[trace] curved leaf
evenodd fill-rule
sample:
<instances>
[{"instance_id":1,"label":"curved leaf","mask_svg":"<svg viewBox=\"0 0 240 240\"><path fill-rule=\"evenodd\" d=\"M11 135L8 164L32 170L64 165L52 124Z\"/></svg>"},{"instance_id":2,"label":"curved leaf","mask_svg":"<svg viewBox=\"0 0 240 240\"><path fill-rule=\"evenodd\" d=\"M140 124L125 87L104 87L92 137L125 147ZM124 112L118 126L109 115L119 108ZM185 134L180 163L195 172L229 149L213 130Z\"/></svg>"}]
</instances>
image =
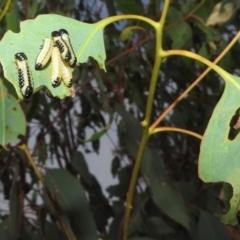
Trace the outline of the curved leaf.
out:
<instances>
[{"instance_id":1,"label":"curved leaf","mask_svg":"<svg viewBox=\"0 0 240 240\"><path fill-rule=\"evenodd\" d=\"M144 28L140 26L127 26L127 27L123 29L120 35L120 40L122 41L131 40L133 35L134 29L135 31L137 30L141 30L146 32L145 28Z\"/></svg>"},{"instance_id":2,"label":"curved leaf","mask_svg":"<svg viewBox=\"0 0 240 240\"><path fill-rule=\"evenodd\" d=\"M54 194L61 209L69 218L69 222L72 229L77 239L86 240L93 239L91 240L97 239L97 231L91 215L89 209L85 193L82 187L77 179L69 173L63 170L59 169L47 169L45 177L46 183L51 193Z\"/></svg>"},{"instance_id":3,"label":"curved leaf","mask_svg":"<svg viewBox=\"0 0 240 240\"><path fill-rule=\"evenodd\" d=\"M229 239L229 238L225 230L225 229L224 225L219 222L218 218L206 212L200 211L200 216L198 224L198 239L201 240L209 239L214 240L225 240Z\"/></svg>"},{"instance_id":4,"label":"curved leaf","mask_svg":"<svg viewBox=\"0 0 240 240\"><path fill-rule=\"evenodd\" d=\"M100 138L108 131L111 126L112 122L112 113L110 116L109 122L108 124L104 126L104 128L97 132L94 132L90 138L86 140L84 140L80 138L79 139L78 137L79 141L86 143L84 142L93 142L97 140L99 140L99 138Z\"/></svg>"},{"instance_id":5,"label":"curved leaf","mask_svg":"<svg viewBox=\"0 0 240 240\"><path fill-rule=\"evenodd\" d=\"M155 149L146 148L143 158L142 163L141 170L143 174L148 181L148 183L151 189L153 200L158 207L168 216L189 230L189 218L187 213L187 209L184 202L181 194L178 189L174 187L172 183L169 179L166 173L163 162L161 158L157 153Z\"/></svg>"},{"instance_id":6,"label":"curved leaf","mask_svg":"<svg viewBox=\"0 0 240 240\"><path fill-rule=\"evenodd\" d=\"M232 125L232 118L238 110L240 106L240 78L226 73L223 77L226 83L223 95L215 108L203 137L199 159L199 174L202 180L206 182L227 182L231 184L233 188L233 196L230 202L231 207L228 213L222 217L222 221L227 224L237 224L236 214L239 207L240 197L240 187L239 183L240 169L240 135L236 136L233 140L229 140L229 131L234 128L229 125Z\"/></svg>"},{"instance_id":7,"label":"curved leaf","mask_svg":"<svg viewBox=\"0 0 240 240\"><path fill-rule=\"evenodd\" d=\"M35 62L40 50L44 38L51 37L51 32L62 28L66 29L69 33L72 45L79 63L87 62L88 58L91 56L98 62L99 66L105 70L105 60L106 56L103 38L103 30L101 24L97 23L93 24L89 24L74 20L70 18L52 14L39 15L36 19L24 21L20 25L21 30L20 33L14 33L10 30L5 34L0 43L0 58L4 71L5 76L14 86L20 99L22 99L22 95L19 88L18 77L14 55L18 52L24 52L27 56L34 80L34 85L35 91L39 90L43 86L47 87L51 92L53 96L57 96L61 98L71 95L70 90L62 83L57 87L53 88L50 81L51 67L51 61L47 66L47 67L40 71L35 71Z\"/></svg>"}]
</instances>

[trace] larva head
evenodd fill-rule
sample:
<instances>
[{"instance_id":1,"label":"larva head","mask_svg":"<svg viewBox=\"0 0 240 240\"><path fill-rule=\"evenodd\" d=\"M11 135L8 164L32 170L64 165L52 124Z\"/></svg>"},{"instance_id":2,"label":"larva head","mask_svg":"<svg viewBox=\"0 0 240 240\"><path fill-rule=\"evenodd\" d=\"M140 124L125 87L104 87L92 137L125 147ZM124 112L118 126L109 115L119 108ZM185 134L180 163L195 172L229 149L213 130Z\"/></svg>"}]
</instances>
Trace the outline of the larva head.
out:
<instances>
[{"instance_id":1,"label":"larva head","mask_svg":"<svg viewBox=\"0 0 240 240\"><path fill-rule=\"evenodd\" d=\"M40 63L36 63L35 66L35 70L40 70L42 68L42 64Z\"/></svg>"},{"instance_id":2,"label":"larva head","mask_svg":"<svg viewBox=\"0 0 240 240\"><path fill-rule=\"evenodd\" d=\"M22 61L27 60L27 56L22 52L17 53L15 55L15 59L20 60L18 61Z\"/></svg>"},{"instance_id":3,"label":"larva head","mask_svg":"<svg viewBox=\"0 0 240 240\"><path fill-rule=\"evenodd\" d=\"M61 36L60 32L56 31L53 31L51 34L52 37L57 37Z\"/></svg>"},{"instance_id":4,"label":"larva head","mask_svg":"<svg viewBox=\"0 0 240 240\"><path fill-rule=\"evenodd\" d=\"M76 56L75 58L70 60L69 63L69 65L71 68L75 68L76 66L77 60Z\"/></svg>"},{"instance_id":5,"label":"larva head","mask_svg":"<svg viewBox=\"0 0 240 240\"><path fill-rule=\"evenodd\" d=\"M60 29L59 31L61 35L66 34L68 34L68 31L64 29Z\"/></svg>"}]
</instances>

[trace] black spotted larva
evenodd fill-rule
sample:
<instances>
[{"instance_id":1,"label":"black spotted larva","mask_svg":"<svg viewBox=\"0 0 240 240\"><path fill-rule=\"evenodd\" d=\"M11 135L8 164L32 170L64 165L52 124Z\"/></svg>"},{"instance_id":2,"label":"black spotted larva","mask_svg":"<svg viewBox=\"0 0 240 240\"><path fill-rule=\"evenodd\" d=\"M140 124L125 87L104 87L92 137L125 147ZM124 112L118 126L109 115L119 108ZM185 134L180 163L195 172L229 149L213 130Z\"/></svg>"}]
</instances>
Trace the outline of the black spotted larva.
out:
<instances>
[{"instance_id":1,"label":"black spotted larva","mask_svg":"<svg viewBox=\"0 0 240 240\"><path fill-rule=\"evenodd\" d=\"M61 63L62 61L59 50L57 46L53 46L52 54L51 56L52 62L51 79L52 86L56 87L57 86L60 84L62 73L62 65Z\"/></svg>"},{"instance_id":2,"label":"black spotted larva","mask_svg":"<svg viewBox=\"0 0 240 240\"><path fill-rule=\"evenodd\" d=\"M33 80L31 71L29 66L27 56L22 52L20 52L15 54L15 61L17 65L18 71L19 86L24 99L30 99L31 95L32 96L34 88L33 85Z\"/></svg>"},{"instance_id":3,"label":"black spotted larva","mask_svg":"<svg viewBox=\"0 0 240 240\"><path fill-rule=\"evenodd\" d=\"M62 38L60 33L57 31L53 31L51 35L52 35L53 42L58 48L60 52L62 57L65 61L69 62L71 58L71 53L68 47L65 42Z\"/></svg>"},{"instance_id":4,"label":"black spotted larva","mask_svg":"<svg viewBox=\"0 0 240 240\"><path fill-rule=\"evenodd\" d=\"M70 41L69 34L65 29L60 29L59 32L60 33L62 38L66 44L71 54L71 58L69 62L70 67L74 68L75 67L77 62L77 58L76 57Z\"/></svg>"},{"instance_id":5,"label":"black spotted larva","mask_svg":"<svg viewBox=\"0 0 240 240\"><path fill-rule=\"evenodd\" d=\"M48 38L46 38L45 37L43 46L37 58L35 65L35 69L38 70L39 70L44 67L49 60L51 56L53 45L52 39Z\"/></svg>"}]
</instances>

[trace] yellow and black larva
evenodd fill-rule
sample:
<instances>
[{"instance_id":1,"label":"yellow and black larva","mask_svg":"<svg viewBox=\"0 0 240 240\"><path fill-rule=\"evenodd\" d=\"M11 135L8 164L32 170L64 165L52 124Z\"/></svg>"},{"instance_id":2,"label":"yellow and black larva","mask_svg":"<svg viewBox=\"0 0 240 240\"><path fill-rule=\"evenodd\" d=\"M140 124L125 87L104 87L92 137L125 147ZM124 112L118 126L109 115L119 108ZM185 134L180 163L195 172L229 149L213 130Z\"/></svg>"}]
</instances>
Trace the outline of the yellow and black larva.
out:
<instances>
[{"instance_id":1,"label":"yellow and black larva","mask_svg":"<svg viewBox=\"0 0 240 240\"><path fill-rule=\"evenodd\" d=\"M72 56L71 57L71 53L68 47L65 42L62 38L60 33L57 31L53 31L51 35L52 35L53 42L58 48L60 52L63 59L68 62L70 61Z\"/></svg>"},{"instance_id":2,"label":"yellow and black larva","mask_svg":"<svg viewBox=\"0 0 240 240\"><path fill-rule=\"evenodd\" d=\"M59 32L60 33L62 38L66 44L71 54L71 58L69 62L70 67L74 68L75 67L77 62L77 58L76 57L73 49L71 43L69 36L69 33L64 29L60 29Z\"/></svg>"},{"instance_id":3,"label":"yellow and black larva","mask_svg":"<svg viewBox=\"0 0 240 240\"><path fill-rule=\"evenodd\" d=\"M20 52L15 54L15 61L17 65L18 71L19 86L24 99L30 99L31 95L32 96L34 88L33 85L33 79L31 71L29 66L27 56L22 52Z\"/></svg>"},{"instance_id":4,"label":"yellow and black larva","mask_svg":"<svg viewBox=\"0 0 240 240\"><path fill-rule=\"evenodd\" d=\"M61 59L61 65L62 73L62 77L61 75L64 84L68 87L71 87L72 85L72 80L73 76L72 73L73 69L69 67L69 65Z\"/></svg>"},{"instance_id":5,"label":"yellow and black larva","mask_svg":"<svg viewBox=\"0 0 240 240\"><path fill-rule=\"evenodd\" d=\"M48 38L46 38L45 37L43 46L37 58L35 65L35 69L38 70L42 69L47 63L49 60L50 59L53 47L53 44L52 39Z\"/></svg>"},{"instance_id":6,"label":"yellow and black larva","mask_svg":"<svg viewBox=\"0 0 240 240\"><path fill-rule=\"evenodd\" d=\"M52 61L51 79L52 86L55 87L59 85L61 80L62 72L62 65L61 63L62 61L59 50L57 46L53 46L52 53L51 57Z\"/></svg>"}]
</instances>

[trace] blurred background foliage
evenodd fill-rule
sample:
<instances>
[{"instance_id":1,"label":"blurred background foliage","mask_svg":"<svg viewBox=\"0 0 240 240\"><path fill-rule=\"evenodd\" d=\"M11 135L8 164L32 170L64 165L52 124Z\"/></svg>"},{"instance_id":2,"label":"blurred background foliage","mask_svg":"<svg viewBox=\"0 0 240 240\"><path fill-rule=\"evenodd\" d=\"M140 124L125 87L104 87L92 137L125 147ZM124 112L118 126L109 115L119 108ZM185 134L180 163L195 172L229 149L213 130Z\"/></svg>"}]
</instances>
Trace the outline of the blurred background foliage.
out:
<instances>
[{"instance_id":1,"label":"blurred background foliage","mask_svg":"<svg viewBox=\"0 0 240 240\"><path fill-rule=\"evenodd\" d=\"M0 176L1 183L0 228L0 239L66 239L58 220L63 217L72 239L97 239L112 240L121 239L122 217L132 169L142 131L140 124L144 117L149 84L155 54L154 31L146 24L139 21L122 21L109 26L105 30L105 45L107 53L106 72L101 71L94 59L77 67L74 73L76 92L75 98L57 99L49 99L42 90L34 94L30 101L20 103L27 119L27 134L21 138L20 143L26 143L38 167L44 171L46 184L56 203L54 210L29 164L26 155L14 144L8 145L8 151L1 149ZM162 132L151 137L144 155L135 195L130 223L129 240L165 240L176 239L203 240L240 239L239 228L221 224L220 216L228 210L228 201L231 196L231 187L225 184L205 184L199 179L197 170L200 141L189 136L174 132ZM222 0L222 6L231 3L234 9L224 23L217 21L206 24L217 1L181 1L173 0L170 6L163 34L164 49L186 49L197 53L211 60L215 59L237 32L239 28L239 0ZM33 18L40 14L59 14L85 22L92 23L108 16L120 14L140 14L155 20L159 19L164 1L158 0L90 0L69 1L57 0L5 0L0 3L1 12L10 1L9 8L0 23L0 33L1 37L9 29L15 32L19 32L19 22ZM174 109L160 125L179 127L203 134L215 105L219 99L224 87L223 82L214 72L210 72L200 84L192 90L186 98L176 105ZM193 60L175 56L164 60L159 76L154 102L152 120L156 119L204 70L205 66ZM106 148L112 148L112 166L103 166L99 171L111 168L112 176L118 179L118 183L113 185L110 178L106 196L96 177L88 168L88 153L97 152L99 159ZM89 145L80 140L89 138L89 132L98 132L108 124L109 114L113 117L112 127L117 133L117 146L101 146L101 138L96 137ZM239 75L240 47L237 43L218 65L233 74ZM13 95L16 94L5 79L4 84ZM123 31L126 26L135 26L129 30ZM108 134L111 138L111 129ZM4 70L0 73L4 76Z\"/></svg>"}]
</instances>

